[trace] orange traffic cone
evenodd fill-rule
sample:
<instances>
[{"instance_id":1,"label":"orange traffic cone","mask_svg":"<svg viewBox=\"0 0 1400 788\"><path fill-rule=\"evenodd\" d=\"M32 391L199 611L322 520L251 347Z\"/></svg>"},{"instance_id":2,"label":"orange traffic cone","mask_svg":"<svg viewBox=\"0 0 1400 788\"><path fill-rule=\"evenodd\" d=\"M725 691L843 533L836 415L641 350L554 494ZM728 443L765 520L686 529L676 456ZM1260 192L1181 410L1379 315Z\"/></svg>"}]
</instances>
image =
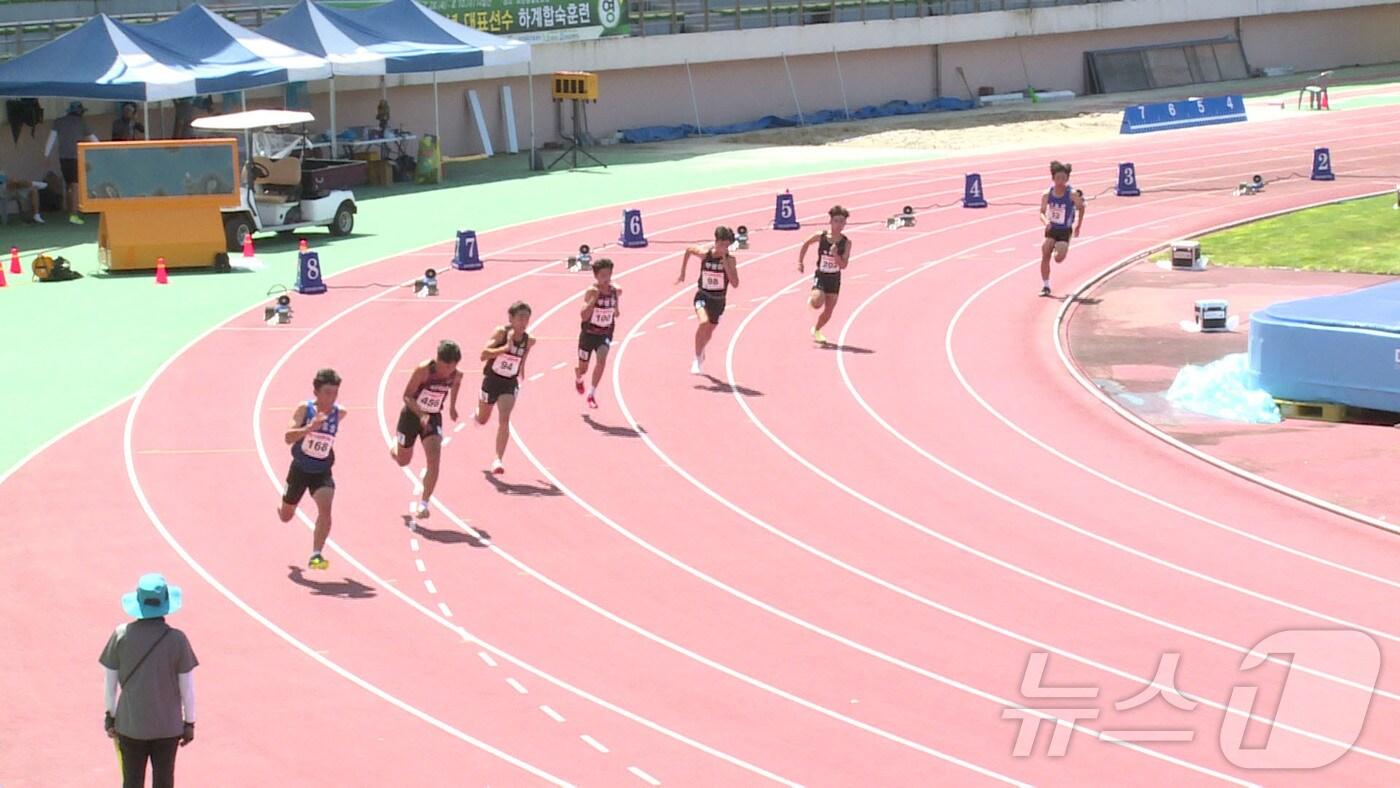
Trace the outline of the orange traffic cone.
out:
<instances>
[{"instance_id":1,"label":"orange traffic cone","mask_svg":"<svg viewBox=\"0 0 1400 788\"><path fill-rule=\"evenodd\" d=\"M22 274L22 268L20 260L19 251L17 247L12 247L11 254L10 273L13 274L18 275Z\"/></svg>"},{"instance_id":2,"label":"orange traffic cone","mask_svg":"<svg viewBox=\"0 0 1400 788\"><path fill-rule=\"evenodd\" d=\"M243 258L252 258L255 256L254 245L251 233L245 235L242 247L242 254Z\"/></svg>"},{"instance_id":3,"label":"orange traffic cone","mask_svg":"<svg viewBox=\"0 0 1400 788\"><path fill-rule=\"evenodd\" d=\"M7 284L4 272L3 267L0 267L0 288L3 288L7 286Z\"/></svg>"},{"instance_id":4,"label":"orange traffic cone","mask_svg":"<svg viewBox=\"0 0 1400 788\"><path fill-rule=\"evenodd\" d=\"M157 261L156 272L156 283L159 285L163 285L168 283L168 278L165 261L163 257L159 257Z\"/></svg>"},{"instance_id":5,"label":"orange traffic cone","mask_svg":"<svg viewBox=\"0 0 1400 788\"><path fill-rule=\"evenodd\" d=\"M304 238L299 241L299 252L307 252L309 248L308 243Z\"/></svg>"},{"instance_id":6,"label":"orange traffic cone","mask_svg":"<svg viewBox=\"0 0 1400 788\"><path fill-rule=\"evenodd\" d=\"M1330 108L1328 98L1328 94L1325 89L1321 91L1321 108L1324 110L1329 110Z\"/></svg>"}]
</instances>

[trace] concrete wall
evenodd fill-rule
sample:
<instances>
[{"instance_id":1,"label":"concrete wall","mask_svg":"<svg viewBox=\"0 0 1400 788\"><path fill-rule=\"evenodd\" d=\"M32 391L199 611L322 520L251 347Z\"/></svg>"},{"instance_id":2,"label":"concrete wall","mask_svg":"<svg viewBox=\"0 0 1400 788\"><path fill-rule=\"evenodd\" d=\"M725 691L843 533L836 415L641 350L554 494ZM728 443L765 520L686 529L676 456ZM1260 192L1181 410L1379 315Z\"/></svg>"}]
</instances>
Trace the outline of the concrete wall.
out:
<instances>
[{"instance_id":1,"label":"concrete wall","mask_svg":"<svg viewBox=\"0 0 1400 788\"><path fill-rule=\"evenodd\" d=\"M588 109L591 132L600 138L622 128L696 122L685 65L688 58L702 124L716 125L797 112L780 53L787 52L795 92L804 112L842 107L832 47L837 41L847 98L852 108L897 99L920 101L940 95L966 96L955 68L962 66L973 91L985 86L1004 93L1025 88L1027 71L1037 87L1083 91L1085 50L1231 36L1238 26L1252 67L1291 65L1302 71L1334 66L1400 61L1400 0L1126 0L1114 3L902 20L539 45L534 48L536 143L558 140L546 73L555 70L580 69L600 72L602 97ZM520 146L529 148L528 84L523 67L439 75L440 120L444 152L450 156L480 152L483 145L467 111L466 89L477 89L496 151L506 148L499 85L511 84ZM415 74L387 81L394 125L421 133L433 131L432 78ZM338 126L372 125L380 92L378 79L337 79ZM46 125L32 142L25 130L18 145L0 141L0 166L14 177L40 174L58 163L41 161ZM90 126L105 139L115 105L88 101ZM312 110L323 123L330 121L327 85L312 85ZM281 88L250 94L250 106L282 107ZM57 117L67 102L47 101L49 118ZM1299 13L1279 13L1297 7L1322 9Z\"/></svg>"}]
</instances>

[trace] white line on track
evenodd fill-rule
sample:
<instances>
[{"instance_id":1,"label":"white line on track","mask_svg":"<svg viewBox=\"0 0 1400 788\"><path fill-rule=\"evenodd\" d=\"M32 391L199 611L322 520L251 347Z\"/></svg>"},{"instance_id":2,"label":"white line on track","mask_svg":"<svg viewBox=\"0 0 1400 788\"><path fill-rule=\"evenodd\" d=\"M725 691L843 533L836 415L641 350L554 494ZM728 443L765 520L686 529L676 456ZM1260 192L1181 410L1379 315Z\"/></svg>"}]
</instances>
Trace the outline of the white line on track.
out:
<instances>
[{"instance_id":1,"label":"white line on track","mask_svg":"<svg viewBox=\"0 0 1400 788\"><path fill-rule=\"evenodd\" d=\"M597 740L591 736L586 734L579 736L586 744L598 751L605 754L609 752L608 748L607 748Z\"/></svg>"},{"instance_id":2,"label":"white line on track","mask_svg":"<svg viewBox=\"0 0 1400 788\"><path fill-rule=\"evenodd\" d=\"M439 602L438 607L443 616L447 618L452 618L452 613L449 607L443 602Z\"/></svg>"},{"instance_id":3,"label":"white line on track","mask_svg":"<svg viewBox=\"0 0 1400 788\"><path fill-rule=\"evenodd\" d=\"M653 786L660 786L661 782L636 766L629 766L628 771L649 784Z\"/></svg>"},{"instance_id":4,"label":"white line on track","mask_svg":"<svg viewBox=\"0 0 1400 788\"><path fill-rule=\"evenodd\" d=\"M508 678L506 681L518 694L527 694L527 690L519 681L514 678Z\"/></svg>"},{"instance_id":5,"label":"white line on track","mask_svg":"<svg viewBox=\"0 0 1400 788\"><path fill-rule=\"evenodd\" d=\"M436 587L431 579L428 579L424 581L428 593L433 594L437 593Z\"/></svg>"},{"instance_id":6,"label":"white line on track","mask_svg":"<svg viewBox=\"0 0 1400 788\"><path fill-rule=\"evenodd\" d=\"M496 661L492 658L490 654L485 651L478 651L478 655L487 666L492 668L497 667Z\"/></svg>"},{"instance_id":7,"label":"white line on track","mask_svg":"<svg viewBox=\"0 0 1400 788\"><path fill-rule=\"evenodd\" d=\"M426 567L425 562L421 559L415 559L415 565L419 572L426 572Z\"/></svg>"},{"instance_id":8,"label":"white line on track","mask_svg":"<svg viewBox=\"0 0 1400 788\"><path fill-rule=\"evenodd\" d=\"M548 716L557 723L561 723L565 722L565 718L560 714L549 706L547 705L540 705L539 710Z\"/></svg>"}]
</instances>

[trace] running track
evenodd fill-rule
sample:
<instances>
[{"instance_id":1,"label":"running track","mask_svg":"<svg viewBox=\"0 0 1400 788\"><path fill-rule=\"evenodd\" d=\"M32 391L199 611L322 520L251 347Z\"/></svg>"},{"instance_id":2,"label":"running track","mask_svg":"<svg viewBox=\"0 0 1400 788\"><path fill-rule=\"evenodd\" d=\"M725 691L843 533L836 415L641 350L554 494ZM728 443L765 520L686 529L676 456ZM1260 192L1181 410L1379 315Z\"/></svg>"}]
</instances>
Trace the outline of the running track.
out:
<instances>
[{"instance_id":1,"label":"running track","mask_svg":"<svg viewBox=\"0 0 1400 788\"><path fill-rule=\"evenodd\" d=\"M120 615L116 600L140 572L161 569L186 590L182 625L200 654L198 740L180 753L180 774L198 784L835 784L1334 783L1392 785L1400 781L1400 681L1383 669L1356 746L1322 771L1245 770L1221 755L1220 727L1250 723L1245 745L1258 748L1276 715L1273 738L1326 759L1351 741L1342 709L1365 692L1342 659L1292 665L1292 682L1324 699L1304 708L1278 705L1288 654L1243 672L1244 655L1270 633L1292 629L1359 630L1387 664L1400 653L1395 539L1211 468L1137 430L1098 403L1067 372L1054 345L1059 299L1037 299L1039 233L1035 204L1052 155L1075 163L1074 184L1092 195L1113 182L1119 160L1134 160L1148 194L1091 200L1083 234L1053 277L1057 295L1137 250L1224 223L1388 187L1382 180L1281 181L1252 199L1158 188L1306 171L1314 145L1330 145L1339 172L1400 172L1400 110L1389 108L1160 134L1103 145L932 162L744 186L641 203L651 247L600 251L618 261L623 310L599 411L586 410L571 387L578 298L588 279L545 261L616 238L618 206L484 234L485 271L444 275L440 298L418 299L408 290L345 286L410 279L449 256L446 243L345 272L327 296L297 299L293 326L263 327L260 308L235 316L170 359L137 395L60 438L0 483L15 528L0 553L11 590L0 612L24 641L0 684L7 707L0 775L7 786L110 783L117 768L99 733L97 651ZM283 526L272 516L287 458L280 431L319 366L334 366L345 379L330 572L305 572L309 519ZM436 509L416 535L402 521L422 460L402 472L385 455L407 370L447 336L467 349L460 430L450 424ZM702 241L716 223L765 227L783 187L795 194L803 232L756 232L701 378L689 376L692 283L673 285L682 241ZM470 424L480 365L470 360L516 298L535 307L535 336L504 478L486 475L495 427ZM826 349L814 347L794 249L836 201L851 209L855 249ZM1011 755L1020 723L1002 712L1026 706L1075 726L1066 757L1047 757L1048 724L1029 759ZM982 172L992 208L925 210L914 229L886 231L882 220L905 204L953 204L967 170ZM1097 698L1040 699L1021 694L1032 654L1049 653L1044 685L1098 688ZM1116 710L1148 685L1165 652L1180 654L1173 684L1183 697ZM1114 743L1101 732L1189 730L1191 741ZM1253 712L1225 711L1236 684L1261 687Z\"/></svg>"}]
</instances>

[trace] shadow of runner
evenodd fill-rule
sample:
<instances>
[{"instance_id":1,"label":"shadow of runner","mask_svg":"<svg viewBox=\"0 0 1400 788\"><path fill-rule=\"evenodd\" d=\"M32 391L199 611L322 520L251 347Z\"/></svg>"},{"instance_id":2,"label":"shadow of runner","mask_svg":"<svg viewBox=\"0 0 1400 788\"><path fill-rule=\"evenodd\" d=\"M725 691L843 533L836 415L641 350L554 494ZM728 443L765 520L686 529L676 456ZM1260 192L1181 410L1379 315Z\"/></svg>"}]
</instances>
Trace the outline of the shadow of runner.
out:
<instances>
[{"instance_id":1,"label":"shadow of runner","mask_svg":"<svg viewBox=\"0 0 1400 788\"><path fill-rule=\"evenodd\" d=\"M822 350L837 351L854 354L873 354L877 352L871 349L850 345L841 345L829 342L818 345L818 348Z\"/></svg>"},{"instance_id":2,"label":"shadow of runner","mask_svg":"<svg viewBox=\"0 0 1400 788\"><path fill-rule=\"evenodd\" d=\"M289 571L288 579L298 585L312 590L313 594L319 596L326 596L349 599L363 599L374 598L378 592L373 588L353 579L347 578L339 582L325 582L313 580L308 577L302 567L292 565L288 567Z\"/></svg>"},{"instance_id":3,"label":"shadow of runner","mask_svg":"<svg viewBox=\"0 0 1400 788\"><path fill-rule=\"evenodd\" d=\"M758 397L765 396L763 392L739 385L732 386L726 382L707 373L702 376L710 381L710 385L695 385L696 389L729 394L736 393L750 397Z\"/></svg>"},{"instance_id":4,"label":"shadow of runner","mask_svg":"<svg viewBox=\"0 0 1400 788\"><path fill-rule=\"evenodd\" d=\"M419 535L428 540L441 544L460 544L465 543L473 547L480 548L486 547L486 543L471 534L456 528L438 530L425 527L421 521L415 521L411 515L401 515L405 526L413 533ZM486 539L490 540L490 534L483 529L474 529Z\"/></svg>"},{"instance_id":5,"label":"shadow of runner","mask_svg":"<svg viewBox=\"0 0 1400 788\"><path fill-rule=\"evenodd\" d=\"M581 414L583 422L596 431L609 436L620 437L640 437L640 433L644 433L645 429L635 430L631 428L607 425L595 421L590 414Z\"/></svg>"},{"instance_id":6,"label":"shadow of runner","mask_svg":"<svg viewBox=\"0 0 1400 788\"><path fill-rule=\"evenodd\" d=\"M482 471L484 477L500 493L508 495L539 496L558 496L564 493L552 484L537 480L539 484L506 483L489 471Z\"/></svg>"}]
</instances>

